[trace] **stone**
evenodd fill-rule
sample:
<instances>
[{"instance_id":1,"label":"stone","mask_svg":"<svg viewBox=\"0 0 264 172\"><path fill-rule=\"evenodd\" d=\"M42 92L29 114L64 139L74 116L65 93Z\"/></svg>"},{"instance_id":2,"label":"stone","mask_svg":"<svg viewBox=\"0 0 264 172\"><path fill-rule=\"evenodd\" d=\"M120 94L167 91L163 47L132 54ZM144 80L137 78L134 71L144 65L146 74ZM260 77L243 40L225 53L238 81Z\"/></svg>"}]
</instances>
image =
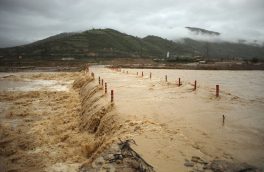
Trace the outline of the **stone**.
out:
<instances>
[{"instance_id":1,"label":"stone","mask_svg":"<svg viewBox=\"0 0 264 172\"><path fill-rule=\"evenodd\" d=\"M184 166L189 167L193 167L194 165L194 163L189 161L188 161L184 163Z\"/></svg>"},{"instance_id":2,"label":"stone","mask_svg":"<svg viewBox=\"0 0 264 172\"><path fill-rule=\"evenodd\" d=\"M205 164L207 163L199 157L197 156L192 156L191 161L196 163Z\"/></svg>"}]
</instances>

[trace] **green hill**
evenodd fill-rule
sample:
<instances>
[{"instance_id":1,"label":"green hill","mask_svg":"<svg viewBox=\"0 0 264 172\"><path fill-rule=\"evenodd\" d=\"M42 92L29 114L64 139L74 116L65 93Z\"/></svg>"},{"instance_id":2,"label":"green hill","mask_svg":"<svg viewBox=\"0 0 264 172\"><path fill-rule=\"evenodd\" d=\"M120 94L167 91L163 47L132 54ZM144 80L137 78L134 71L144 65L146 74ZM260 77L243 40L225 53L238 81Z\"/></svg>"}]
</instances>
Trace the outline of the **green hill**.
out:
<instances>
[{"instance_id":1,"label":"green hill","mask_svg":"<svg viewBox=\"0 0 264 172\"><path fill-rule=\"evenodd\" d=\"M55 59L59 59L63 57L72 57L82 59L96 57L111 58L115 57L148 58L161 58L165 57L168 50L173 57L181 56L190 57L200 56L214 58L231 58L235 57L246 58L251 58L255 57L260 58L264 58L264 48L262 47L244 44L225 42L212 42L198 41L187 38L179 42L172 41L155 36L148 36L144 38L140 38L122 33L112 29L94 29L78 33L63 33L29 44L21 46L0 49L0 56L3 58L8 58L17 57L21 55L25 58Z\"/></svg>"}]
</instances>

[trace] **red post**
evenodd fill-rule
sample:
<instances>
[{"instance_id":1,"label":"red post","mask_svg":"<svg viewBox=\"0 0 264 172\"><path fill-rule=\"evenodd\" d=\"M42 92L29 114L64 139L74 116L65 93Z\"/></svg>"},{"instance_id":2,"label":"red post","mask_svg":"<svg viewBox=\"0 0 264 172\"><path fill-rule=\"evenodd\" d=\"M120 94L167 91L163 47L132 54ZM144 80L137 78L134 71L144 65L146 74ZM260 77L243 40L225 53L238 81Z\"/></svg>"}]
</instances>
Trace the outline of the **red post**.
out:
<instances>
[{"instance_id":1,"label":"red post","mask_svg":"<svg viewBox=\"0 0 264 172\"><path fill-rule=\"evenodd\" d=\"M142 78L144 75L143 70L142 72Z\"/></svg>"},{"instance_id":2,"label":"red post","mask_svg":"<svg viewBox=\"0 0 264 172\"><path fill-rule=\"evenodd\" d=\"M167 82L167 75L165 75L165 82Z\"/></svg>"},{"instance_id":3,"label":"red post","mask_svg":"<svg viewBox=\"0 0 264 172\"><path fill-rule=\"evenodd\" d=\"M181 86L181 79L179 77L178 81L178 85Z\"/></svg>"},{"instance_id":4,"label":"red post","mask_svg":"<svg viewBox=\"0 0 264 172\"><path fill-rule=\"evenodd\" d=\"M105 81L105 94L107 94L107 83Z\"/></svg>"},{"instance_id":5,"label":"red post","mask_svg":"<svg viewBox=\"0 0 264 172\"><path fill-rule=\"evenodd\" d=\"M114 92L115 91L111 90L111 102L115 101L114 100Z\"/></svg>"},{"instance_id":6,"label":"red post","mask_svg":"<svg viewBox=\"0 0 264 172\"><path fill-rule=\"evenodd\" d=\"M100 75L99 77L99 86L100 84Z\"/></svg>"},{"instance_id":7,"label":"red post","mask_svg":"<svg viewBox=\"0 0 264 172\"><path fill-rule=\"evenodd\" d=\"M216 97L219 97L219 85L216 85Z\"/></svg>"},{"instance_id":8,"label":"red post","mask_svg":"<svg viewBox=\"0 0 264 172\"><path fill-rule=\"evenodd\" d=\"M197 85L197 81L195 79L194 86L194 90L196 90Z\"/></svg>"},{"instance_id":9,"label":"red post","mask_svg":"<svg viewBox=\"0 0 264 172\"><path fill-rule=\"evenodd\" d=\"M152 77L152 73L150 71L150 80Z\"/></svg>"}]
</instances>

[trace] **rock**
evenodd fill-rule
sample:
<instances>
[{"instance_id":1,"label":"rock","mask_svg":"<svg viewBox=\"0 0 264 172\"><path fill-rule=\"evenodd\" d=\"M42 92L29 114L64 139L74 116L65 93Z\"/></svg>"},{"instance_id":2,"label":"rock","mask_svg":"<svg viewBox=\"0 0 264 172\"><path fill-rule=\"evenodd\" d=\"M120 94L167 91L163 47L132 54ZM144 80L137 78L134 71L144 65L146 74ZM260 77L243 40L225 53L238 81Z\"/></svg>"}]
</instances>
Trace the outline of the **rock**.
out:
<instances>
[{"instance_id":1,"label":"rock","mask_svg":"<svg viewBox=\"0 0 264 172\"><path fill-rule=\"evenodd\" d=\"M187 167L193 167L195 165L193 164L195 163L188 161L183 164Z\"/></svg>"},{"instance_id":2,"label":"rock","mask_svg":"<svg viewBox=\"0 0 264 172\"><path fill-rule=\"evenodd\" d=\"M199 157L197 156L192 156L191 161L196 163L205 164L207 163Z\"/></svg>"}]
</instances>

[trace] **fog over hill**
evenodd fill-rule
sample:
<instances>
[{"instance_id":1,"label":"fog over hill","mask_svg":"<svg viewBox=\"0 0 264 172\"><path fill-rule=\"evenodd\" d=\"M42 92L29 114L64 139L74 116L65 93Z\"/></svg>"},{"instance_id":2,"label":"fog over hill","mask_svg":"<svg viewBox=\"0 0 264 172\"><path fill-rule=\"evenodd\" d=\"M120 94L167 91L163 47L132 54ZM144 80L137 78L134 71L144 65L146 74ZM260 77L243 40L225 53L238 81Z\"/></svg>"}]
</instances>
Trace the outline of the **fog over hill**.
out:
<instances>
[{"instance_id":1,"label":"fog over hill","mask_svg":"<svg viewBox=\"0 0 264 172\"><path fill-rule=\"evenodd\" d=\"M80 0L76 1L72 0L47 0L43 1L27 0L0 0L0 47L9 47L31 43L59 33L81 31L89 30L93 28L112 28L128 34L143 38L149 35L156 35L171 40L177 40L188 37L197 40L206 40L237 42L245 39L247 43L262 44L264 40L264 0L216 0L212 1L204 0L190 0L186 1L178 0L124 0L120 1L108 0ZM220 33L220 35L214 38L207 38L203 35L197 35L189 31L184 27L199 28Z\"/></svg>"}]
</instances>

